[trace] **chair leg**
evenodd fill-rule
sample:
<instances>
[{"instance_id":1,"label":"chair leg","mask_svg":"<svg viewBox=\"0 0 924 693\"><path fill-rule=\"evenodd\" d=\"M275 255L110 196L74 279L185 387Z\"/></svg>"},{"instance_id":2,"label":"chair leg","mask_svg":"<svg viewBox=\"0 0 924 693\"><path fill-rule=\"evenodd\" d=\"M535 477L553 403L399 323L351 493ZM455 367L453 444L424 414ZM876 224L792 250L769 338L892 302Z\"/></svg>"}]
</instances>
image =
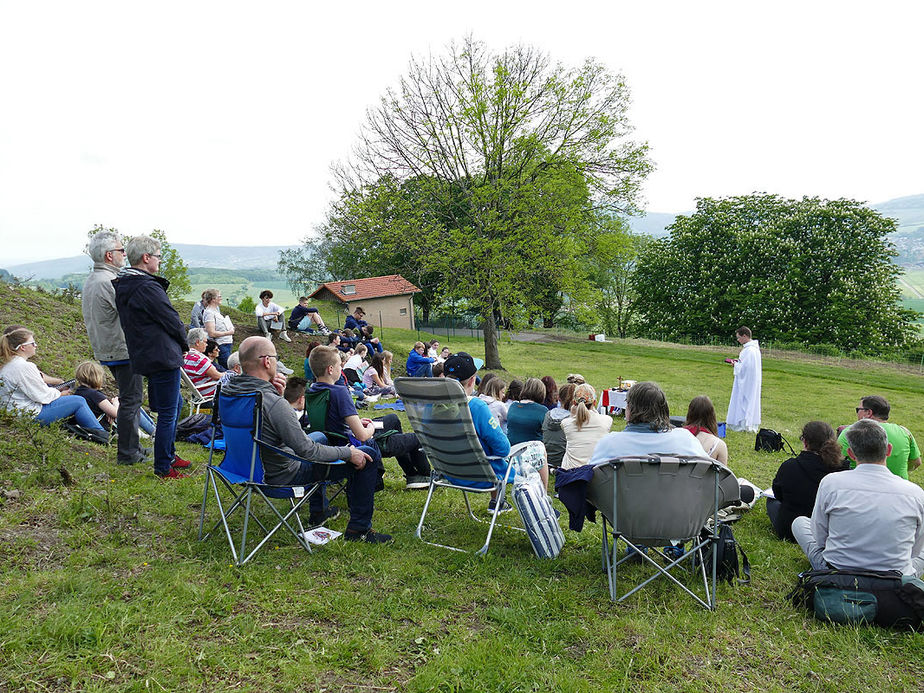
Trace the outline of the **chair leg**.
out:
<instances>
[{"instance_id":1,"label":"chair leg","mask_svg":"<svg viewBox=\"0 0 924 693\"><path fill-rule=\"evenodd\" d=\"M419 539L423 541L422 536L422 529L427 512L436 487L433 481L431 481L424 507L414 535Z\"/></svg>"},{"instance_id":2,"label":"chair leg","mask_svg":"<svg viewBox=\"0 0 924 693\"><path fill-rule=\"evenodd\" d=\"M203 530L209 487L209 479L212 473L210 469L206 468L206 477L204 485L203 498L201 508L199 525L198 530L198 541L203 541Z\"/></svg>"}]
</instances>

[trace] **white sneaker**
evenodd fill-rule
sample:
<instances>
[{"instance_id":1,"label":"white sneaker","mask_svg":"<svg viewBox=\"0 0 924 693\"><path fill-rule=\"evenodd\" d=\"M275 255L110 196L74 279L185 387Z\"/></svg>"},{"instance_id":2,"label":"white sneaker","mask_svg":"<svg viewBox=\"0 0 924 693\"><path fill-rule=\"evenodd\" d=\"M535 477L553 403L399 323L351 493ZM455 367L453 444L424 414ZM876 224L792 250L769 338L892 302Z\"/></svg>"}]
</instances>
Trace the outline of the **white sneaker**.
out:
<instances>
[{"instance_id":1,"label":"white sneaker","mask_svg":"<svg viewBox=\"0 0 924 693\"><path fill-rule=\"evenodd\" d=\"M319 328L319 331L321 335L326 335L324 336L331 334L331 330L325 326Z\"/></svg>"},{"instance_id":2,"label":"white sneaker","mask_svg":"<svg viewBox=\"0 0 924 693\"><path fill-rule=\"evenodd\" d=\"M290 338L285 330L280 333L280 337L283 341L288 342L292 342L291 338Z\"/></svg>"}]
</instances>

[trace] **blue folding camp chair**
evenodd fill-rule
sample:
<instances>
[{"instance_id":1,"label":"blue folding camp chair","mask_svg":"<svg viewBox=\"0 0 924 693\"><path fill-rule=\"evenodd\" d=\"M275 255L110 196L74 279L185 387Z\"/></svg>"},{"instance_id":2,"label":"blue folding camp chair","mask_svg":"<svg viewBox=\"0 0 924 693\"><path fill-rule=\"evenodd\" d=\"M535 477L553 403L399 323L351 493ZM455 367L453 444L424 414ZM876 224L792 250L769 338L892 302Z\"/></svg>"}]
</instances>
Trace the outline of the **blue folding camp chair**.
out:
<instances>
[{"instance_id":1,"label":"blue folding camp chair","mask_svg":"<svg viewBox=\"0 0 924 693\"><path fill-rule=\"evenodd\" d=\"M262 428L262 393L254 392L241 395L232 395L221 392L219 387L214 399L213 422L222 426L225 444L225 453L220 465L212 463L216 450L211 444L199 525L199 541L206 539L221 525L229 544L236 566L248 562L283 526L306 551L311 552L299 512L304 504L328 482L322 481L306 486L278 486L264 483L264 470L260 450L266 449L295 460L328 465L347 464L343 461L329 462L317 462L305 460L287 451L269 444L260 439ZM208 532L203 534L206 509L210 488L218 506L220 517ZM255 495L262 499L276 518L276 525L269 527L257 517L252 499ZM239 543L235 542L229 520L238 509L243 509L243 526ZM262 531L262 539L248 552L247 543L251 519ZM277 499L288 500L289 506L284 514L271 502ZM222 487L226 496L227 504L222 501Z\"/></svg>"}]
</instances>

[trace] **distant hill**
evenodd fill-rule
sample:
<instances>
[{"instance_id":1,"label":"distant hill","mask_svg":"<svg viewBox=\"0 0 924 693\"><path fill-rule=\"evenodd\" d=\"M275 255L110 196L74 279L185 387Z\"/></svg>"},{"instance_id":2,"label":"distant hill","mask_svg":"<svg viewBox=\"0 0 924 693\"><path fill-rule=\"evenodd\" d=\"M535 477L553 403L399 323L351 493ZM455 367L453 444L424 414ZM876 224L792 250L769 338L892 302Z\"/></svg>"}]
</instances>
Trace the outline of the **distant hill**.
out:
<instances>
[{"instance_id":1,"label":"distant hill","mask_svg":"<svg viewBox=\"0 0 924 693\"><path fill-rule=\"evenodd\" d=\"M181 244L172 244L190 268L201 267L241 269L275 270L279 251L298 246L216 246ZM55 280L70 274L85 273L92 267L92 263L87 255L77 256L22 264L3 268L14 275L22 279L31 278L37 280Z\"/></svg>"},{"instance_id":2,"label":"distant hill","mask_svg":"<svg viewBox=\"0 0 924 693\"><path fill-rule=\"evenodd\" d=\"M872 207L884 215L898 220L898 231L892 236L899 254L895 261L902 266L924 268L924 195L915 195L898 198L874 205Z\"/></svg>"},{"instance_id":3,"label":"distant hill","mask_svg":"<svg viewBox=\"0 0 924 693\"><path fill-rule=\"evenodd\" d=\"M279 251L298 246L220 246L173 244L190 268L221 268L233 270L275 270ZM897 198L871 205L873 209L897 220L898 229L893 238L899 253L896 263L907 267L924 268L924 194ZM2 269L22 279L47 280L58 280L70 274L84 274L92 267L88 256L80 255L74 257L54 259L11 266ZM667 236L667 227L671 225L679 214L690 214L691 212L668 213L658 212L648 212L643 216L626 218L632 232L658 237Z\"/></svg>"}]
</instances>

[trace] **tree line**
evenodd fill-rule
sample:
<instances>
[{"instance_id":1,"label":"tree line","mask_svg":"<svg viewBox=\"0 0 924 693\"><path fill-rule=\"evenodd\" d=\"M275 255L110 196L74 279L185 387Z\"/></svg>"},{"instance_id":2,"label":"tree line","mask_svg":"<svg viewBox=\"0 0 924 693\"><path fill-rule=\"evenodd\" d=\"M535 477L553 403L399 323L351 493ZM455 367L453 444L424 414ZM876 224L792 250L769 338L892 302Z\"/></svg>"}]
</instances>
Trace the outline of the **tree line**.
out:
<instances>
[{"instance_id":1,"label":"tree line","mask_svg":"<svg viewBox=\"0 0 924 693\"><path fill-rule=\"evenodd\" d=\"M631 234L623 216L637 211L638 190L652 167L646 143L633 140L628 114L629 94L624 77L591 60L569 68L528 46L515 46L497 54L469 37L440 56L412 60L407 74L369 110L353 155L333 168L338 194L317 234L280 256L279 268L296 292L311 292L322 281L400 273L423 290L415 299L424 320L448 309L476 313L484 330L487 366L499 369L498 330L537 323L597 329L618 336L657 336L668 339L727 340L738 325L747 323L764 338L802 344L830 344L840 349L878 354L909 348L917 340L916 313L900 308L894 248L888 238L896 223L852 200L790 199L767 195L698 200L695 214L678 217L661 240Z\"/></svg>"}]
</instances>

